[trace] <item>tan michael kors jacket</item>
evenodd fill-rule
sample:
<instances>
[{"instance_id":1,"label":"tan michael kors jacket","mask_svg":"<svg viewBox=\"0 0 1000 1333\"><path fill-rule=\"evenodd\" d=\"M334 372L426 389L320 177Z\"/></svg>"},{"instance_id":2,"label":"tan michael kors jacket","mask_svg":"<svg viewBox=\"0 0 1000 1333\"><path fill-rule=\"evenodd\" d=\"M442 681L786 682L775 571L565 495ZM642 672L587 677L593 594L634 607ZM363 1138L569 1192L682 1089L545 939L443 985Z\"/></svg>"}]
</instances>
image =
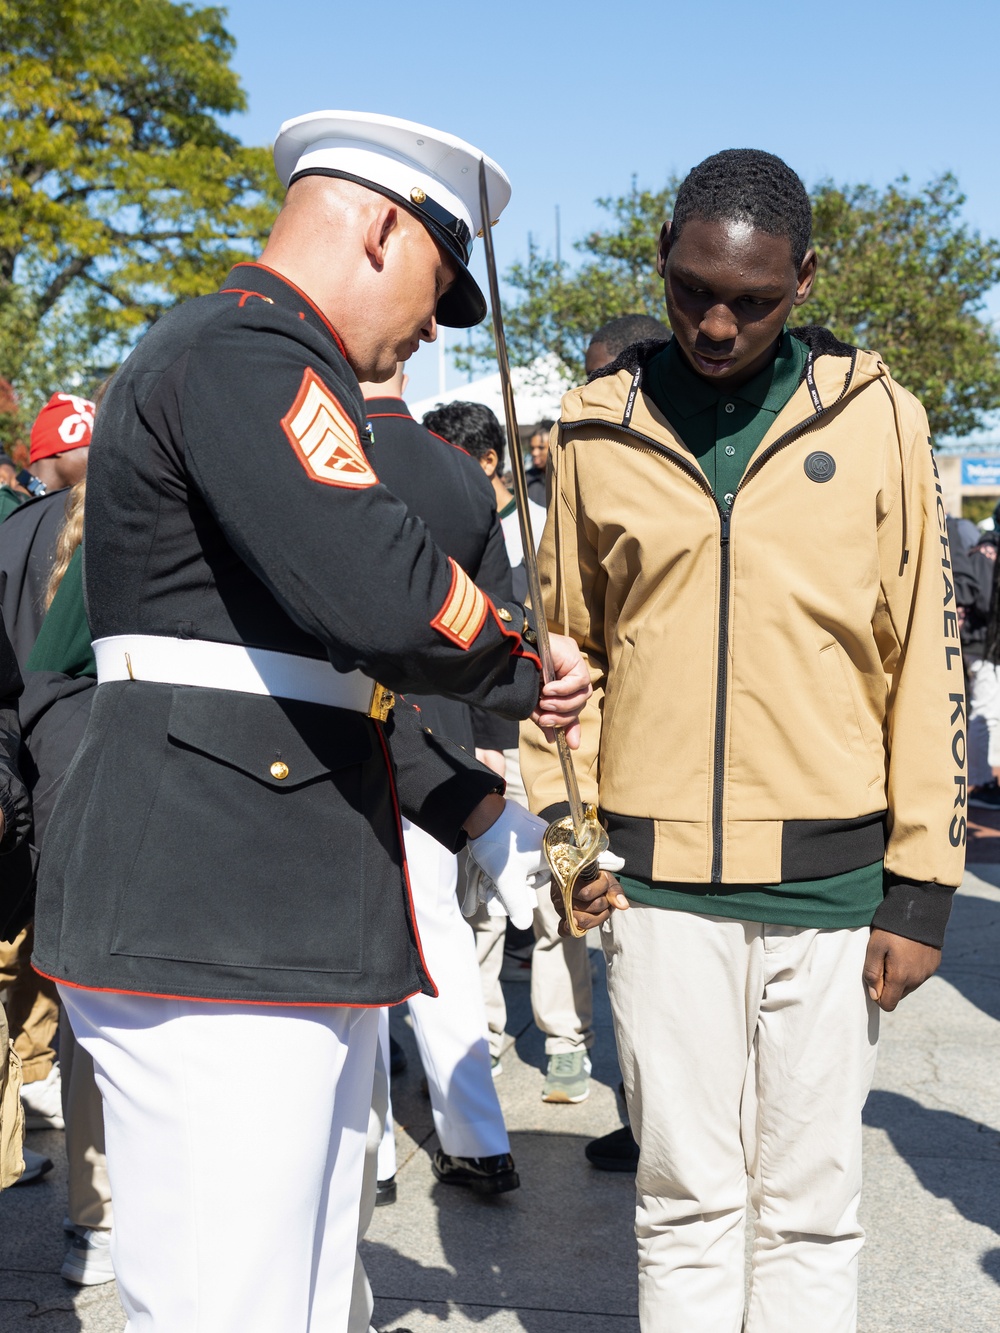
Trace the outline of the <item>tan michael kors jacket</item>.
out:
<instances>
[{"instance_id":1,"label":"tan michael kors jacket","mask_svg":"<svg viewBox=\"0 0 1000 1333\"><path fill-rule=\"evenodd\" d=\"M769 883L837 874L885 858L888 894L875 923L928 943L939 943L964 862L966 798L964 689L945 515L923 408L894 381L879 356L840 344L824 329L796 331L812 350L805 378L756 450L727 516L716 502L696 460L642 390L644 366L661 344L637 345L599 378L567 395L550 444L552 499L539 559L550 626L575 637L588 660L594 685L577 764L585 799L597 801L628 875L692 883ZM554 751L532 727L522 731L522 767L533 810L549 812L565 799Z\"/></svg>"}]
</instances>

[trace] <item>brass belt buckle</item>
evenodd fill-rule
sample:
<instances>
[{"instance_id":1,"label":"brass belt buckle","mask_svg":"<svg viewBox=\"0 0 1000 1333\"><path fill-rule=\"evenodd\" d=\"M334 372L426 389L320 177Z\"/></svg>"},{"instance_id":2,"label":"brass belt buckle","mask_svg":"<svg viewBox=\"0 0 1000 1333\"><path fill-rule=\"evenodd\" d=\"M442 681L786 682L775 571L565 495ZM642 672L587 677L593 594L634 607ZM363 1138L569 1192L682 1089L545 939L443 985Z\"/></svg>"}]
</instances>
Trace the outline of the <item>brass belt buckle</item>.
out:
<instances>
[{"instance_id":1,"label":"brass belt buckle","mask_svg":"<svg viewBox=\"0 0 1000 1333\"><path fill-rule=\"evenodd\" d=\"M382 722L387 721L394 707L395 697L393 692L375 681L368 713L369 718Z\"/></svg>"}]
</instances>

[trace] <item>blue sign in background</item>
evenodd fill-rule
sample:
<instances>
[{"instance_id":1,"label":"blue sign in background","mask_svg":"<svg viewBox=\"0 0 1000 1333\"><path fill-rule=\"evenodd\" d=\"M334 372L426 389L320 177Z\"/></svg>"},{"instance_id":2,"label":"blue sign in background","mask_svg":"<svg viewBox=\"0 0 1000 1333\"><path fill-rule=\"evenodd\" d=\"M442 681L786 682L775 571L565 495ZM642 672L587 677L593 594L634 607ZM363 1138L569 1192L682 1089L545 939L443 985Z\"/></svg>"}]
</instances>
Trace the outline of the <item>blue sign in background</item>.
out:
<instances>
[{"instance_id":1,"label":"blue sign in background","mask_svg":"<svg viewBox=\"0 0 1000 1333\"><path fill-rule=\"evenodd\" d=\"M989 487L1000 490L1000 454L995 456L975 457L963 457L961 461L961 479L962 485Z\"/></svg>"}]
</instances>

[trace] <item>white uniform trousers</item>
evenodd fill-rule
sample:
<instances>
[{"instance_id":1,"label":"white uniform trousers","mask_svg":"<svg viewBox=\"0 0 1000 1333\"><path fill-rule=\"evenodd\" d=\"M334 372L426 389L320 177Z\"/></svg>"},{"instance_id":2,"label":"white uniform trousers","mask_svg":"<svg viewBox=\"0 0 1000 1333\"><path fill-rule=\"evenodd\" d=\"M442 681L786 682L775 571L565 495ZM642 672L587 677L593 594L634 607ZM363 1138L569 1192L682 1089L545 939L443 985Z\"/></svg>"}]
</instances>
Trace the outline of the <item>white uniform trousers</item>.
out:
<instances>
[{"instance_id":1,"label":"white uniform trousers","mask_svg":"<svg viewBox=\"0 0 1000 1333\"><path fill-rule=\"evenodd\" d=\"M360 1208L377 1039L377 1008L247 1005L150 998L59 987L77 1039L92 1058L104 1105L107 1158L115 1211L111 1253L131 1333L349 1333Z\"/></svg>"},{"instance_id":2,"label":"white uniform trousers","mask_svg":"<svg viewBox=\"0 0 1000 1333\"><path fill-rule=\"evenodd\" d=\"M442 1149L452 1156L479 1157L509 1153L509 1139L492 1077L486 1018L473 933L461 912L457 896L457 858L423 830L403 820L404 842L416 917L426 965L439 991L437 998L417 994L408 1001L418 1048L428 1085L434 1124ZM380 1161L380 1178L390 1159L384 1149Z\"/></svg>"},{"instance_id":3,"label":"white uniform trousers","mask_svg":"<svg viewBox=\"0 0 1000 1333\"><path fill-rule=\"evenodd\" d=\"M874 1076L879 1010L868 998L861 977L870 930L821 930L760 924L634 904L602 926L611 1001L631 1123L641 1148L636 1184L640 1325L644 1333L848 1333L856 1329L858 1259L864 1236L857 1217L861 1186L861 1112ZM750 1298L744 1312L744 1232L748 1184L759 1217L753 1251Z\"/></svg>"}]
</instances>

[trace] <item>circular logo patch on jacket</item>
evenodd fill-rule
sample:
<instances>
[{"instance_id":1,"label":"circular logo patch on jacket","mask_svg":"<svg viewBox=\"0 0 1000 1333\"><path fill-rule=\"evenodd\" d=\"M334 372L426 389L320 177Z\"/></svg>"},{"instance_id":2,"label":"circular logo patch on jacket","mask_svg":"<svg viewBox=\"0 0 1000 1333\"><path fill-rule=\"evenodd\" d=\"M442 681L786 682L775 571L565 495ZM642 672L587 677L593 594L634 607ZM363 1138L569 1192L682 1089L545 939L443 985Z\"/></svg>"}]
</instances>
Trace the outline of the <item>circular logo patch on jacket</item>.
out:
<instances>
[{"instance_id":1,"label":"circular logo patch on jacket","mask_svg":"<svg viewBox=\"0 0 1000 1333\"><path fill-rule=\"evenodd\" d=\"M815 482L820 483L826 482L834 476L836 469L836 462L830 454L822 451L814 451L807 456L804 463L804 469L807 476Z\"/></svg>"}]
</instances>

